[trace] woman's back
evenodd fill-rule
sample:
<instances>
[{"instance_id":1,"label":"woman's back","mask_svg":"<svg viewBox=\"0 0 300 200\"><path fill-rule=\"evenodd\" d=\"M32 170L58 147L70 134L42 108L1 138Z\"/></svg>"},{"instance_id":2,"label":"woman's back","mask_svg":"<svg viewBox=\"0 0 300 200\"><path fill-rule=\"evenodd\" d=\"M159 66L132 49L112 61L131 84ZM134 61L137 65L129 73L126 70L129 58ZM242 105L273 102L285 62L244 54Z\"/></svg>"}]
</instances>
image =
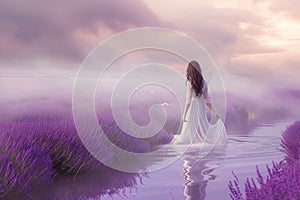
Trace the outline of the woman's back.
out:
<instances>
[{"instance_id":1,"label":"woman's back","mask_svg":"<svg viewBox=\"0 0 300 200\"><path fill-rule=\"evenodd\" d=\"M211 98L208 88L207 83L204 79L203 82L202 93L198 96L200 97L197 97L195 92L192 88L191 82L189 81L187 81L187 99L189 102L193 99L191 98L203 98L205 102L211 102Z\"/></svg>"}]
</instances>

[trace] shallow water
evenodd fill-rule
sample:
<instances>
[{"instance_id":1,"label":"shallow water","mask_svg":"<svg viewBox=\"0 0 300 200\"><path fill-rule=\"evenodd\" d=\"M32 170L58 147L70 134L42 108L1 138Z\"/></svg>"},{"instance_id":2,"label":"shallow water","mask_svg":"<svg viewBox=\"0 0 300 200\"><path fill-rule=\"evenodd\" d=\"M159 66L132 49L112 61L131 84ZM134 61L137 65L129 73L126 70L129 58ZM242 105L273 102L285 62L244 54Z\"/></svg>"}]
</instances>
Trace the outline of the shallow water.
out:
<instances>
[{"instance_id":1,"label":"shallow water","mask_svg":"<svg viewBox=\"0 0 300 200\"><path fill-rule=\"evenodd\" d=\"M297 119L290 119L290 120L259 125L251 132L247 134L244 133L228 136L228 143L226 147L217 147L208 155L204 158L199 158L199 149L194 146L188 149L186 153L169 166L157 171L148 174L148 176L141 178L141 182L134 182L134 176L129 174L108 171L105 175L94 175L78 177L77 182L71 179L75 177L63 178L57 185L53 187L51 192L55 199L116 199L135 199L139 200L158 199L205 199L209 200L222 199L230 199L229 195L228 182L233 179L232 170L238 176L241 183L245 183L246 177L256 177L256 165L258 166L262 174L266 174L266 164L272 164L272 161L278 161L282 160L284 156L280 150L280 144L281 134L287 127ZM95 198L90 198L92 190L94 195L98 190L101 197ZM42 193L50 199L54 199L49 196L49 188ZM102 191L112 191L110 195ZM115 190L117 188L121 189Z\"/></svg>"},{"instance_id":2,"label":"shallow water","mask_svg":"<svg viewBox=\"0 0 300 200\"><path fill-rule=\"evenodd\" d=\"M284 122L276 122L259 125L248 134L242 133L228 136L228 144L224 147L217 147L204 158L199 158L199 148L193 146L190 148L172 164L160 170L147 174L147 176L141 176L109 170L102 172L102 174L80 175L77 177L65 177L61 179L54 185L45 189L41 190L42 192L36 195L34 199L55 199L59 200L76 199L90 199L88 200L102 199L106 200L111 199L119 200L124 199L132 200L171 199L206 199L210 200L221 199L230 199L229 195L228 182L234 179L232 171L237 175L242 187L247 177L256 177L256 166L258 166L262 175L266 174L266 164L271 165L273 160L277 162L283 159L284 155L280 150L281 133L291 124L298 119L291 119ZM171 151L167 156L176 156L179 155ZM98 198L95 197L99 194Z\"/></svg>"},{"instance_id":3,"label":"shallow water","mask_svg":"<svg viewBox=\"0 0 300 200\"><path fill-rule=\"evenodd\" d=\"M197 159L197 149L190 149L185 155L170 166L156 172L149 174L149 178L144 179L144 185L138 185L136 194L127 194L127 199L213 199L229 199L229 191L227 185L229 180L233 180L232 170L236 173L242 183L250 176L256 177L256 164L264 175L266 172L265 164L270 164L274 161L279 161L283 159L284 155L279 151L280 145L280 137L282 132L293 120L289 122L281 122L261 125L247 135L239 135L229 136L228 145L224 148L217 148L205 158L201 159ZM113 199L123 199L125 198L114 195ZM112 199L108 196L101 199Z\"/></svg>"}]
</instances>

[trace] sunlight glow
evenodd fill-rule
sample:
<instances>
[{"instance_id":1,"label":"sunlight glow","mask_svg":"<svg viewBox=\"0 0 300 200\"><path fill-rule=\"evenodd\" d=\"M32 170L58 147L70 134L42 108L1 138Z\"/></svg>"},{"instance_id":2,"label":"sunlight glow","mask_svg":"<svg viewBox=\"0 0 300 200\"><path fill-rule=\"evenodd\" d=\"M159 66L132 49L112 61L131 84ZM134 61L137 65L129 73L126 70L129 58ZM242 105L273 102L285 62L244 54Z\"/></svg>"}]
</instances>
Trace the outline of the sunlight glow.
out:
<instances>
[{"instance_id":1,"label":"sunlight glow","mask_svg":"<svg viewBox=\"0 0 300 200\"><path fill-rule=\"evenodd\" d=\"M299 23L294 22L294 21L283 18L276 17L273 21L272 19L272 24L268 31L267 32L268 34L260 38L259 41L263 44L268 46L281 47L292 45L294 45L296 41L300 42L300 37L299 39L300 31L300 27Z\"/></svg>"}]
</instances>

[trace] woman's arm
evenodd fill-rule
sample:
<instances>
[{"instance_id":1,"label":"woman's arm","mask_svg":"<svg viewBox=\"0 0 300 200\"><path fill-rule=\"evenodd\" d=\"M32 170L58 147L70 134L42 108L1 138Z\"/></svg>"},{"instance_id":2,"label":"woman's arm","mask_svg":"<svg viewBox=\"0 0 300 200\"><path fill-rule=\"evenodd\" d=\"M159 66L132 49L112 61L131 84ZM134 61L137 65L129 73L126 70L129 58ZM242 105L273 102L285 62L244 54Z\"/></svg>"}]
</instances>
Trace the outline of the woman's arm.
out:
<instances>
[{"instance_id":1,"label":"woman's arm","mask_svg":"<svg viewBox=\"0 0 300 200\"><path fill-rule=\"evenodd\" d=\"M185 123L187 121L186 118L187 112L190 107L192 95L192 89L191 84L188 80L187 82L187 88L186 97L186 101L184 110L182 118L182 119Z\"/></svg>"},{"instance_id":2,"label":"woman's arm","mask_svg":"<svg viewBox=\"0 0 300 200\"><path fill-rule=\"evenodd\" d=\"M206 104L212 113L218 118L220 118L220 117L215 110L211 102L211 98L210 94L208 90L207 84L205 83L204 93L203 93L205 101Z\"/></svg>"},{"instance_id":3,"label":"woman's arm","mask_svg":"<svg viewBox=\"0 0 300 200\"><path fill-rule=\"evenodd\" d=\"M187 122L186 117L187 112L190 106L190 103L186 103L188 104L185 104L184 114L183 115L182 120L185 122Z\"/></svg>"},{"instance_id":4,"label":"woman's arm","mask_svg":"<svg viewBox=\"0 0 300 200\"><path fill-rule=\"evenodd\" d=\"M218 118L220 118L220 116L219 116L210 102L207 102L206 105L208 106L212 113L214 113L214 115Z\"/></svg>"}]
</instances>

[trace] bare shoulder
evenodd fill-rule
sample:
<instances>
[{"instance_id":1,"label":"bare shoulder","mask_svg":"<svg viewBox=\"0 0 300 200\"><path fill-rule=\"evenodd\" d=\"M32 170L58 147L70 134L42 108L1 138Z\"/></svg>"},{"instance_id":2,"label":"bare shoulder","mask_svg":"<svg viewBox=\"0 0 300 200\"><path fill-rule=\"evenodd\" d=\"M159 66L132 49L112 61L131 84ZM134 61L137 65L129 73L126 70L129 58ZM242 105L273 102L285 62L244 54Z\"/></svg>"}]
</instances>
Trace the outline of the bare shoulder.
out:
<instances>
[{"instance_id":1,"label":"bare shoulder","mask_svg":"<svg viewBox=\"0 0 300 200\"><path fill-rule=\"evenodd\" d=\"M186 84L189 85L191 85L191 81L190 80L186 80Z\"/></svg>"}]
</instances>

